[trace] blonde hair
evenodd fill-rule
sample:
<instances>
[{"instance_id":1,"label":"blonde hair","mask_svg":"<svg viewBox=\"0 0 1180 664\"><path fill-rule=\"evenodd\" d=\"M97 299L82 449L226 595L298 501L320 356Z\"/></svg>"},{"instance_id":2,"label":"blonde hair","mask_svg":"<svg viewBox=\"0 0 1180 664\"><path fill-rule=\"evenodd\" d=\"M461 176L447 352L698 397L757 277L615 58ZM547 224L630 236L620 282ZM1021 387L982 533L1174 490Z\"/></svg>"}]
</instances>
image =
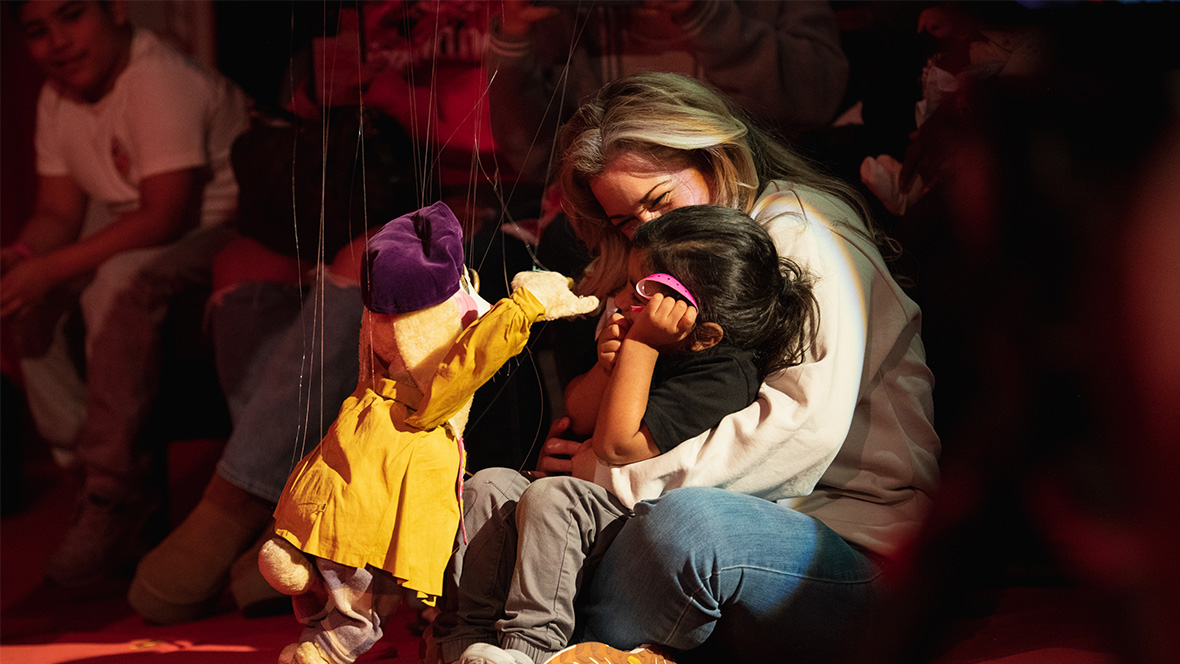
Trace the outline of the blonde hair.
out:
<instances>
[{"instance_id":1,"label":"blonde hair","mask_svg":"<svg viewBox=\"0 0 1180 664\"><path fill-rule=\"evenodd\" d=\"M591 101L584 104L559 132L561 202L579 239L596 255L576 289L581 293L606 297L619 289L625 281L628 239L610 223L589 185L619 155L634 154L670 168L697 167L710 186L711 202L749 213L765 183L779 178L838 196L870 223L866 205L855 190L837 179L820 173L808 160L784 147L747 119L744 113L720 92L692 78L670 73L645 73L622 78L603 86Z\"/></svg>"}]
</instances>

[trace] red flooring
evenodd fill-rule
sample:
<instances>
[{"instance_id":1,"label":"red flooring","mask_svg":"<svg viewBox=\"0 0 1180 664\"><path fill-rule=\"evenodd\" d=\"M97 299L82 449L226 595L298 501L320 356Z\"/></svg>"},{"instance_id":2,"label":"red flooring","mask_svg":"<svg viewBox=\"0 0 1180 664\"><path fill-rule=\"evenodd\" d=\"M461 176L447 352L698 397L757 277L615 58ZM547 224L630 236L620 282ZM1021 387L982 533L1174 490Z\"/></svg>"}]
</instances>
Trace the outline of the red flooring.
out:
<instances>
[{"instance_id":1,"label":"red flooring","mask_svg":"<svg viewBox=\"0 0 1180 664\"><path fill-rule=\"evenodd\" d=\"M0 664L269 664L276 661L279 650L297 636L299 628L291 615L246 619L227 604L222 614L194 623L164 627L146 624L127 606L120 587L109 588L107 593L87 598L52 590L40 584L44 560L57 544L69 520L75 487L47 458L25 463L27 505L0 520ZM1087 594L1065 587L1018 587L1006 589L988 615L958 624L946 646L940 649L934 664L1106 664L1120 661L1105 647L1109 634L1101 628ZM170 477L174 491L171 514L175 523L192 507L211 471L221 447L214 441L181 441L170 446ZM392 622L385 638L360 661L409 664L418 662L418 639L408 627L416 619L413 610L405 609Z\"/></svg>"}]
</instances>

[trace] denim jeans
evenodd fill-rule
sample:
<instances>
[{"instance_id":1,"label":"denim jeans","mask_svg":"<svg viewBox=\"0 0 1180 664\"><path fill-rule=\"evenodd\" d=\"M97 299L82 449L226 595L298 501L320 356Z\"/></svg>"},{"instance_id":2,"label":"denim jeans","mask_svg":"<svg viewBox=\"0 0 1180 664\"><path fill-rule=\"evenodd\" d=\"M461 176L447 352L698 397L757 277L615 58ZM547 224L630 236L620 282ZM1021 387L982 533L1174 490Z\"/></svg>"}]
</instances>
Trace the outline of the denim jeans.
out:
<instances>
[{"instance_id":1,"label":"denim jeans","mask_svg":"<svg viewBox=\"0 0 1180 664\"><path fill-rule=\"evenodd\" d=\"M218 474L239 488L275 504L295 463L320 442L345 399L356 389L358 378L358 342L363 306L359 287L335 284L331 279L320 279L304 296L296 286L274 282L245 282L217 295L211 314L218 373L234 425L217 467Z\"/></svg>"},{"instance_id":2,"label":"denim jeans","mask_svg":"<svg viewBox=\"0 0 1180 664\"><path fill-rule=\"evenodd\" d=\"M869 632L880 597L881 569L867 556L848 544L818 520L767 500L711 488L680 488L654 500L641 502L607 551L578 606L582 640L601 641L626 650L644 644L660 644L688 652L678 662L848 661L863 635Z\"/></svg>"}]
</instances>

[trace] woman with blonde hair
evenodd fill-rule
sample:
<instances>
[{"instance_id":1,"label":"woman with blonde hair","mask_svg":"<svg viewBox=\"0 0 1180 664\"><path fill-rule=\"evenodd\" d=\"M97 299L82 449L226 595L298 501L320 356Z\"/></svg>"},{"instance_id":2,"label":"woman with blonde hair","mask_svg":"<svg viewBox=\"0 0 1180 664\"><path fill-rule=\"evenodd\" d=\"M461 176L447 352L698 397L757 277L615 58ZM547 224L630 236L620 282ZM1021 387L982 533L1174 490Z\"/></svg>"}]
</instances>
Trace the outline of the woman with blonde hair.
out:
<instances>
[{"instance_id":1,"label":"woman with blonde hair","mask_svg":"<svg viewBox=\"0 0 1180 664\"><path fill-rule=\"evenodd\" d=\"M920 528L938 480L939 439L932 426L932 381L920 335L920 310L893 279L881 250L888 242L873 229L858 195L848 185L827 176L746 120L743 113L712 88L680 75L650 73L607 84L566 123L560 134L560 178L564 207L577 234L596 257L578 286L583 293L611 294L624 285L628 246L638 226L672 209L706 202L744 210L770 233L779 253L812 274L820 324L803 362L767 376L753 404L724 418L716 427L653 458L625 465L612 465L595 458L588 444L562 439L568 421L557 421L541 453L538 475L574 474L604 487L630 511L622 527L602 554L595 573L583 580L578 605L579 634L553 634L553 641L583 640L552 662L612 661L626 649L640 662L659 661L644 644L679 651L678 661L781 661L797 655L821 661L847 661L868 628L882 593L884 563L899 554ZM496 586L528 550L517 551L513 511L520 489L488 474L465 484L469 545L458 537L444 610L433 630L444 661L455 661L466 646L481 641L494 644L503 606L496 604Z\"/></svg>"}]
</instances>

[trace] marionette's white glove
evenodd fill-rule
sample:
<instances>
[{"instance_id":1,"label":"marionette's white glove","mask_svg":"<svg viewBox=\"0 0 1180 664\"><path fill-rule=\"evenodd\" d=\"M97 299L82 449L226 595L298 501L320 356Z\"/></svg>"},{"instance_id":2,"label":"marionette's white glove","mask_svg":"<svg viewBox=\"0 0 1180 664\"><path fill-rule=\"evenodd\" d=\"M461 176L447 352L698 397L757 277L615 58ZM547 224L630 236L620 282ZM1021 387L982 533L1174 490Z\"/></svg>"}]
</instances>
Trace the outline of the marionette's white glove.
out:
<instances>
[{"instance_id":1,"label":"marionette's white glove","mask_svg":"<svg viewBox=\"0 0 1180 664\"><path fill-rule=\"evenodd\" d=\"M545 271L529 271L518 273L512 281L512 289L525 288L545 307L544 320L552 320L593 313L599 306L599 298L592 296L577 296L571 290L572 280L557 272Z\"/></svg>"}]
</instances>

